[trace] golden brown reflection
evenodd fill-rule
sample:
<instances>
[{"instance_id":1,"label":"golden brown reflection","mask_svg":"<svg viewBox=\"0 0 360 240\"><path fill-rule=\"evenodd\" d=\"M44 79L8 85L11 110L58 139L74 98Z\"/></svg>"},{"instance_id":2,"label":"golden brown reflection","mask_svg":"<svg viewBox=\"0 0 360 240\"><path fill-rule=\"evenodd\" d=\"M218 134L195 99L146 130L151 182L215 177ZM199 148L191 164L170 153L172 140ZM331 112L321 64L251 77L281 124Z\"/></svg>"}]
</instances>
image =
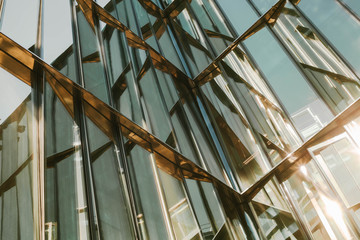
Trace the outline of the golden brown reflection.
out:
<instances>
[{"instance_id":1,"label":"golden brown reflection","mask_svg":"<svg viewBox=\"0 0 360 240\"><path fill-rule=\"evenodd\" d=\"M114 121L119 124L123 135L133 143L137 144L146 150L155 154L157 164L160 169L179 179L181 177L200 181L211 182L220 187L227 189L226 192L233 194L239 199L241 198L240 194L213 176L205 170L193 162L186 158L166 144L133 122L80 86L69 79L34 55L28 52L20 46L15 43L4 35L0 33L0 51L3 47L2 42L6 46L15 46L11 49L17 49L15 56L11 55L11 58L18 56L26 62L36 61L42 68L45 73L46 79L53 90L73 118L74 114L74 96L79 96L82 100L84 109L86 116L94 122L98 128L102 130L110 139L114 139L112 125ZM31 78L21 79L26 83L31 84ZM71 154L72 148L65 152L61 155ZM7 69L12 66L6 65ZM52 156L55 158L60 156ZM17 69L11 69L14 71Z\"/></svg>"},{"instance_id":2,"label":"golden brown reflection","mask_svg":"<svg viewBox=\"0 0 360 240\"><path fill-rule=\"evenodd\" d=\"M308 152L309 148L341 134L345 131L344 125L348 124L347 128L358 144L360 137L359 126L354 121L360 114L360 99L353 104L293 153L287 156L285 151L276 147L273 143L264 136L262 136L268 147L278 151L284 159L258 181L250 187L241 195L203 169L133 122L57 71L4 35L0 33L0 65L5 69L29 85L31 85L31 76L34 71L35 62L39 64L45 72L46 79L72 117L74 113L74 96L79 96L83 101L83 106L86 114L109 138L113 140L113 122L118 123L123 134L129 141L128 148L136 144L154 154L157 166L165 172L180 180L185 178L214 183L219 192L223 192L235 199L242 199L243 195L250 200L272 177L277 176L280 182L284 182L298 170L306 173L302 166L313 159ZM125 33L131 46L149 51L152 62L157 69L170 74L190 89L196 86L192 80L146 43L95 3L92 3L101 19L109 25ZM249 37L268 23L270 24L275 22L285 2L281 0L252 26L248 31L238 38L201 73L194 79L200 83L205 83L208 76L213 77L220 73L218 63L243 40ZM325 195L320 197L327 209L327 213L339 226L343 226L341 207ZM269 104L275 111L277 107L270 102L245 81L241 79L248 89L260 97L264 105ZM51 162L70 154L74 150L70 149L57 156L53 156L48 159L51 168ZM338 81L352 81L352 79L343 77L327 71L326 74ZM98 55L89 55L86 61L97 61ZM120 78L118 88L126 88ZM239 152L246 153L242 145L238 145ZM349 231L342 229L345 239L349 235ZM90 7L83 0L78 3ZM146 72L145 66L140 75ZM306 192L311 193L309 187ZM88 14L89 10L83 10Z\"/></svg>"}]
</instances>

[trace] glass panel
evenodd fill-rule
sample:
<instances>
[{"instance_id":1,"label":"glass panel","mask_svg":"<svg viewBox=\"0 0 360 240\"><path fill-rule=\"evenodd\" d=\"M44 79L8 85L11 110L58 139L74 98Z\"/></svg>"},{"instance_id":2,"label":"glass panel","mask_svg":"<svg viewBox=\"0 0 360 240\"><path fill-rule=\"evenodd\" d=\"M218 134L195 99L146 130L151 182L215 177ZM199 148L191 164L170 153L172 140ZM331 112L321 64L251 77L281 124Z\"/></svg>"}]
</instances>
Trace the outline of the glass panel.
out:
<instances>
[{"instance_id":1,"label":"glass panel","mask_svg":"<svg viewBox=\"0 0 360 240\"><path fill-rule=\"evenodd\" d=\"M134 33L138 36L141 36L136 23L136 16L133 10L132 1L133 0L124 0L120 1L116 1L116 6L117 18L120 22L126 26Z\"/></svg>"},{"instance_id":2,"label":"glass panel","mask_svg":"<svg viewBox=\"0 0 360 240\"><path fill-rule=\"evenodd\" d=\"M333 112L338 113L345 109L351 103L360 96L359 82L358 77L353 74L346 64L340 58L329 45L326 40L321 37L313 27L291 3L287 3L283 9L282 13L279 17L274 26L273 31L277 36L306 76L309 82L331 109ZM258 1L255 2L259 5Z\"/></svg>"},{"instance_id":3,"label":"glass panel","mask_svg":"<svg viewBox=\"0 0 360 240\"><path fill-rule=\"evenodd\" d=\"M138 223L143 237L153 239L168 239L168 234L167 230L169 226L169 219L165 219L166 209L164 209L164 197L158 194L160 192L159 185L159 177L156 172L156 167L154 159L150 154L140 147L135 145L127 154L127 159L130 169L132 186L135 196Z\"/></svg>"},{"instance_id":4,"label":"glass panel","mask_svg":"<svg viewBox=\"0 0 360 240\"><path fill-rule=\"evenodd\" d=\"M48 0L43 2L43 43L43 58L47 63L51 64L56 67L56 62L59 62L61 54L63 55L67 52L72 51L73 45L71 22L71 12L70 3L67 1ZM54 62L58 57L59 60Z\"/></svg>"},{"instance_id":5,"label":"glass panel","mask_svg":"<svg viewBox=\"0 0 360 240\"><path fill-rule=\"evenodd\" d=\"M84 81L84 87L93 94L100 99L106 103L110 102L109 101L106 79L103 61L101 54L100 46L98 40L96 33L97 24L91 25L88 20L84 15L79 6L76 7L78 25L79 29L79 35L81 48L81 58ZM91 18L93 16L88 16Z\"/></svg>"},{"instance_id":6,"label":"glass panel","mask_svg":"<svg viewBox=\"0 0 360 240\"><path fill-rule=\"evenodd\" d=\"M268 29L264 29L249 38L244 42L247 47L259 66L261 70L265 75L269 83L281 101L283 105L292 118L295 126L303 137L307 139L319 130L328 122L332 119L332 114L327 108L317 94L298 71L276 41L269 33ZM226 1L218 3L226 10L226 13L236 29L240 33L244 32L246 28L256 21L259 17L251 6L245 1L241 1L241 8L244 14L239 14L233 10L235 5L240 3L231 1L227 3ZM276 1L260 1L255 1L261 12L267 11ZM245 78L249 83L251 78ZM284 9L282 16L286 12ZM248 68L245 72L249 72Z\"/></svg>"},{"instance_id":7,"label":"glass panel","mask_svg":"<svg viewBox=\"0 0 360 240\"><path fill-rule=\"evenodd\" d=\"M32 161L34 157L32 153L33 145L32 133L33 129L32 124L32 104L30 92L31 88L1 68L0 67L0 99L1 104L0 129L0 197L1 201L0 210L0 217L3 221L0 221L0 238L12 240L21 239L33 239L34 234L33 207L32 199L33 197L33 184L32 172L36 169L33 169Z\"/></svg>"},{"instance_id":8,"label":"glass panel","mask_svg":"<svg viewBox=\"0 0 360 240\"><path fill-rule=\"evenodd\" d=\"M354 205L360 202L360 190L359 186L360 182L359 167L359 153L358 149L354 147L346 136L343 137L325 147L316 154L319 163L325 163L329 171L329 177L332 176L337 183L342 188L337 188L343 193L342 195L347 206L349 207Z\"/></svg>"},{"instance_id":9,"label":"glass panel","mask_svg":"<svg viewBox=\"0 0 360 240\"><path fill-rule=\"evenodd\" d=\"M184 9L176 18L176 21L173 22L174 30L175 34L179 40L180 48L184 57L187 62L193 77L194 77L204 69L211 63L213 57L211 53L208 49L211 49L207 42L205 37L201 31L201 29L194 17L188 9Z\"/></svg>"},{"instance_id":10,"label":"glass panel","mask_svg":"<svg viewBox=\"0 0 360 240\"><path fill-rule=\"evenodd\" d=\"M221 76L216 77L210 85L217 96L221 95L221 101L227 101L223 98L228 98L238 109L240 104L247 118L256 131L255 134L258 134L260 139L267 138L265 142L270 141L281 150L282 149L284 153L278 154L274 149L267 151L274 162L279 161L285 155L285 152L289 152L299 145L300 140L296 134L289 121L279 106L279 104L262 77L249 58L241 47L238 47L225 57L220 69L224 72ZM190 16L193 10L196 14L193 21L196 24L195 20L199 19L199 24L211 39L212 47L207 49L215 49L216 54L220 54L233 40L231 37L231 33L215 3L212 1L205 0L200 2L196 1L191 3L191 9L187 10ZM180 14L177 18L184 29L186 29L186 22L181 21ZM200 78L200 84L203 84L211 79L210 73L206 80ZM210 100L206 88L202 87L202 89ZM214 40L215 36L225 40ZM228 123L231 129L236 130L232 128L232 124ZM201 45L195 38L194 41ZM197 18L198 14L201 17Z\"/></svg>"},{"instance_id":11,"label":"glass panel","mask_svg":"<svg viewBox=\"0 0 360 240\"><path fill-rule=\"evenodd\" d=\"M9 37L28 50L32 47L32 51L34 51L34 46L36 42L38 28L39 4L39 0L6 0L2 18L1 27L1 32L2 32Z\"/></svg>"},{"instance_id":12,"label":"glass panel","mask_svg":"<svg viewBox=\"0 0 360 240\"><path fill-rule=\"evenodd\" d=\"M324 125L330 121L333 116L321 99L317 95L300 74L295 67L289 60L283 51L270 35L267 29L264 29L245 41L246 45L267 77L271 86L272 86L294 121L299 132L304 136L309 137L316 132L316 128L318 125L317 131ZM298 118L307 113L306 117L311 119L308 124L305 124ZM268 54L263 55L263 52L267 52ZM310 127L315 128L309 130ZM281 66L281 72L279 67L279 66Z\"/></svg>"},{"instance_id":13,"label":"glass panel","mask_svg":"<svg viewBox=\"0 0 360 240\"><path fill-rule=\"evenodd\" d=\"M91 160L93 181L94 181L95 195L101 235L104 239L114 239L118 238L125 239L133 239L134 237L133 228L131 224L129 204L127 201L128 197L125 195L124 186L119 175L120 169L119 163L115 155L116 153L114 145L106 135L102 132L87 118L87 130L91 154L90 156Z\"/></svg>"},{"instance_id":14,"label":"glass panel","mask_svg":"<svg viewBox=\"0 0 360 240\"><path fill-rule=\"evenodd\" d=\"M267 239L285 239L306 239L301 231L290 210L280 193L278 185L275 182L271 181L265 185L265 186L253 199L251 203L256 214L258 218L260 224L265 234Z\"/></svg>"},{"instance_id":15,"label":"glass panel","mask_svg":"<svg viewBox=\"0 0 360 240\"><path fill-rule=\"evenodd\" d=\"M313 1L305 0L299 3L299 7L304 13L320 30L350 63L358 74L359 76L360 68L360 61L358 57L360 51L360 47L358 43L358 40L360 36L360 22L349 14L348 12L344 10L342 6L334 0L333 1L321 0L317 1L315 5ZM321 15L317 12L322 8Z\"/></svg>"},{"instance_id":16,"label":"glass panel","mask_svg":"<svg viewBox=\"0 0 360 240\"><path fill-rule=\"evenodd\" d=\"M110 1L111 3L111 0L96 0L96 3L102 7L104 7L109 4Z\"/></svg>"},{"instance_id":17,"label":"glass panel","mask_svg":"<svg viewBox=\"0 0 360 240\"><path fill-rule=\"evenodd\" d=\"M357 16L360 16L360 2L356 0L334 0L337 1L340 3L344 4L345 9L346 9L350 8Z\"/></svg>"},{"instance_id":18,"label":"glass panel","mask_svg":"<svg viewBox=\"0 0 360 240\"><path fill-rule=\"evenodd\" d=\"M226 173L222 164L222 160L223 154L222 156L217 152L218 146L216 142L211 137L212 133L208 129L206 125L204 124L203 119L198 110L198 109L192 99L184 103L184 111L188 119L190 127L193 132L193 136L196 140L200 151L203 157L203 161L204 161L202 165L207 169L219 179L224 181L224 182L228 180L228 177Z\"/></svg>"},{"instance_id":19,"label":"glass panel","mask_svg":"<svg viewBox=\"0 0 360 240\"><path fill-rule=\"evenodd\" d=\"M317 169L313 161L301 167L299 171L289 178L286 183L291 188L291 192L299 207L305 219L308 228L312 232L314 239L347 239L356 238L350 226L346 216L346 213L332 191L328 188L326 183Z\"/></svg>"},{"instance_id":20,"label":"glass panel","mask_svg":"<svg viewBox=\"0 0 360 240\"><path fill-rule=\"evenodd\" d=\"M234 106L232 102L225 96L220 96L225 94L221 88L213 81L203 87L207 86L207 103L214 119L214 123L217 128L221 138L224 142L224 146L228 152L230 159L228 159L229 163L236 175L241 185L242 189L245 189L253 183L265 173L267 168L264 159L264 157L246 121L242 115L242 111L237 104Z\"/></svg>"},{"instance_id":21,"label":"glass panel","mask_svg":"<svg viewBox=\"0 0 360 240\"><path fill-rule=\"evenodd\" d=\"M331 139L318 144L312 148L310 150L316 160L340 197L349 211L355 213L358 209L360 201L360 184L359 165L360 153L358 145L357 145L359 129L358 124L359 119L358 118L345 126L346 132L342 133ZM359 216L352 214L358 226L359 226Z\"/></svg>"},{"instance_id":22,"label":"glass panel","mask_svg":"<svg viewBox=\"0 0 360 240\"><path fill-rule=\"evenodd\" d=\"M191 2L191 7L193 12L195 13L199 23L209 38L208 39L212 44L215 50L215 54L218 55L233 41L232 38L234 37L228 28L221 13L214 2L215 1L209 0L200 0ZM214 34L213 35L210 33L219 33L222 35L218 35Z\"/></svg>"},{"instance_id":23,"label":"glass panel","mask_svg":"<svg viewBox=\"0 0 360 240\"><path fill-rule=\"evenodd\" d=\"M142 127L145 123L143 120L144 116L140 100L140 92L137 77L139 74L139 80L141 79L141 75L145 74L148 70L149 66L149 61L144 50L131 47L127 38L124 32L121 32L106 24L102 32L104 47L107 63L107 67L110 77L110 83L112 100L115 108L119 110L124 115ZM123 17L127 16L125 12L121 12ZM121 0L118 4L120 5L125 2ZM115 16L118 13L114 12Z\"/></svg>"},{"instance_id":24,"label":"glass panel","mask_svg":"<svg viewBox=\"0 0 360 240\"><path fill-rule=\"evenodd\" d=\"M196 111L197 109L194 102L190 99L183 104L184 114L180 110L176 111L182 121L180 123L188 123L189 133L196 143L198 150L197 150L200 154L198 163L205 168L215 176L219 179L225 182L227 178L225 172L222 171L223 168L220 162L220 158L218 154L215 146L211 139L208 131L204 125L200 113ZM181 131L176 129L179 140L179 144L182 151L185 155L188 150L181 148L184 147L183 142ZM174 122L175 128L177 128L176 120L174 114L172 117ZM195 158L189 158L196 162ZM192 147L196 146L194 144Z\"/></svg>"},{"instance_id":25,"label":"glass panel","mask_svg":"<svg viewBox=\"0 0 360 240\"><path fill-rule=\"evenodd\" d=\"M197 218L199 225L201 231L204 238L207 239L214 236L224 226L225 222L225 218L223 210L222 210L220 201L218 200L216 196L214 187L209 183L186 179L186 184L188 188L189 194L191 201L192 207Z\"/></svg>"},{"instance_id":26,"label":"glass panel","mask_svg":"<svg viewBox=\"0 0 360 240\"><path fill-rule=\"evenodd\" d=\"M83 163L82 158L79 131L78 126L76 125L61 101L55 94L50 86L46 83L45 99L45 127L46 131L45 138L46 163L45 178L45 194L46 198L45 211L46 233L49 239L89 239L89 228L87 203L84 182Z\"/></svg>"},{"instance_id":27,"label":"glass panel","mask_svg":"<svg viewBox=\"0 0 360 240\"><path fill-rule=\"evenodd\" d=\"M143 101L145 106L147 106L143 108L146 109L145 116L148 118L147 121L149 124L150 132L159 137L162 141L166 142L169 138L168 144L174 148L176 148L175 141L172 145L170 139L173 134L172 130L172 125L169 118L165 104L164 100L161 95L159 86L156 77L155 73L151 68L148 72L144 74L140 80L138 77L140 87L142 94L141 100Z\"/></svg>"},{"instance_id":28,"label":"glass panel","mask_svg":"<svg viewBox=\"0 0 360 240\"><path fill-rule=\"evenodd\" d=\"M239 36L247 30L251 25L257 21L258 17L254 12L250 5L245 2L247 1L217 1L217 3L226 15L227 19L232 23L233 27L236 31L238 36Z\"/></svg>"},{"instance_id":29,"label":"glass panel","mask_svg":"<svg viewBox=\"0 0 360 240\"><path fill-rule=\"evenodd\" d=\"M177 239L195 239L195 236L199 236L199 230L188 201L183 188L181 179L177 179L164 172L161 170L159 170L159 174L167 205L174 232Z\"/></svg>"}]
</instances>

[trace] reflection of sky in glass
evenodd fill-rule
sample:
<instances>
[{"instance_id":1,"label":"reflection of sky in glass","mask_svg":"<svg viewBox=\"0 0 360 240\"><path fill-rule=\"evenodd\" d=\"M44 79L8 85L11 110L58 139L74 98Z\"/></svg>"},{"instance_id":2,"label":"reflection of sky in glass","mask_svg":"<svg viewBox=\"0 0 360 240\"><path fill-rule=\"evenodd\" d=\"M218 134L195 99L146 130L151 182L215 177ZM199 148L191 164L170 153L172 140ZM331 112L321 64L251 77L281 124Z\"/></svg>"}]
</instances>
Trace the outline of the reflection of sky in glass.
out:
<instances>
[{"instance_id":1,"label":"reflection of sky in glass","mask_svg":"<svg viewBox=\"0 0 360 240\"><path fill-rule=\"evenodd\" d=\"M38 0L9 0L5 2L4 12L2 18L1 32L3 33L27 49L34 45L36 41L37 29L38 21L37 23L39 3ZM23 101L30 93L30 87L16 78L5 70L0 67L0 107L0 124L9 117L9 116Z\"/></svg>"},{"instance_id":2,"label":"reflection of sky in glass","mask_svg":"<svg viewBox=\"0 0 360 240\"><path fill-rule=\"evenodd\" d=\"M44 59L47 63L51 63L54 60L66 50L73 42L72 38L71 19L71 14L70 5L69 1L50 0L46 0L44 3L44 14L43 12L44 20L43 29L44 39L43 43L44 55Z\"/></svg>"},{"instance_id":3,"label":"reflection of sky in glass","mask_svg":"<svg viewBox=\"0 0 360 240\"><path fill-rule=\"evenodd\" d=\"M262 14L266 12L267 11L279 1L277 0L252 0L252 1L256 6Z\"/></svg>"},{"instance_id":4,"label":"reflection of sky in glass","mask_svg":"<svg viewBox=\"0 0 360 240\"><path fill-rule=\"evenodd\" d=\"M98 4L102 7L106 6L108 2L109 4L110 0L96 0L97 4Z\"/></svg>"},{"instance_id":5,"label":"reflection of sky in glass","mask_svg":"<svg viewBox=\"0 0 360 240\"><path fill-rule=\"evenodd\" d=\"M258 18L249 5L242 1L226 0L220 0L222 1L218 1L218 3L225 13L236 30L239 35L240 35L248 29Z\"/></svg>"},{"instance_id":6,"label":"reflection of sky in glass","mask_svg":"<svg viewBox=\"0 0 360 240\"><path fill-rule=\"evenodd\" d=\"M292 113L316 100L317 97L283 51L275 41L267 30L264 29L254 35L244 42L256 60L258 64L267 77L275 91L278 95L289 112Z\"/></svg>"},{"instance_id":7,"label":"reflection of sky in glass","mask_svg":"<svg viewBox=\"0 0 360 240\"><path fill-rule=\"evenodd\" d=\"M38 11L39 5L38 0L5 0L4 14L2 18L1 31L3 33L15 41L19 44L26 48L29 48L36 43L37 27L37 23Z\"/></svg>"},{"instance_id":8,"label":"reflection of sky in glass","mask_svg":"<svg viewBox=\"0 0 360 240\"><path fill-rule=\"evenodd\" d=\"M360 1L358 0L335 0L337 1L341 1L345 3L356 13L360 16Z\"/></svg>"},{"instance_id":9,"label":"reflection of sky in glass","mask_svg":"<svg viewBox=\"0 0 360 240\"><path fill-rule=\"evenodd\" d=\"M43 24L44 38L43 45L45 62L51 62L68 48L72 43L71 19L70 12L70 1L47 0L44 3L44 26ZM35 44L37 31L39 0L8 0L5 5L2 19L1 32L3 33L27 49ZM2 123L22 102L30 93L30 87L0 67L0 99L1 106L0 111L0 123Z\"/></svg>"},{"instance_id":10,"label":"reflection of sky in glass","mask_svg":"<svg viewBox=\"0 0 360 240\"><path fill-rule=\"evenodd\" d=\"M268 31L264 29L252 36L244 42L248 49L255 59L260 68L264 73L277 94L284 105L291 114L311 103L315 101L318 98L297 70L288 57ZM219 3L225 12L239 34L243 33L248 28L258 19L258 17L250 6L244 1L235 1L225 0L219 2ZM269 9L273 5L273 1L263 1L259 0L258 2L264 2L265 8L269 5Z\"/></svg>"},{"instance_id":11,"label":"reflection of sky in glass","mask_svg":"<svg viewBox=\"0 0 360 240\"><path fill-rule=\"evenodd\" d=\"M315 5L313 0L302 0L299 4L300 8L320 30L335 46L339 50L355 69L360 74L360 23L353 18L334 0L317 0Z\"/></svg>"},{"instance_id":12,"label":"reflection of sky in glass","mask_svg":"<svg viewBox=\"0 0 360 240\"><path fill-rule=\"evenodd\" d=\"M0 68L0 87L1 85L0 92L0 124L19 106L30 93L30 87L9 73L5 69Z\"/></svg>"}]
</instances>

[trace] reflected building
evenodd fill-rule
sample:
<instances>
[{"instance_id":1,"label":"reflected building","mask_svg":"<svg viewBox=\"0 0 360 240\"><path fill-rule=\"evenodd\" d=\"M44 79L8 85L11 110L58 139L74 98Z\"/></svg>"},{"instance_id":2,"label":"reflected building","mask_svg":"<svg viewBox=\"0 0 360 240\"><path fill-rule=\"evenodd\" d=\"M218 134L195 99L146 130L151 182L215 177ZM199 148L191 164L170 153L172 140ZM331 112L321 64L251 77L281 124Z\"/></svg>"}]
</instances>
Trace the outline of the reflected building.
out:
<instances>
[{"instance_id":1,"label":"reflected building","mask_svg":"<svg viewBox=\"0 0 360 240\"><path fill-rule=\"evenodd\" d=\"M360 66L358 41L360 37L359 4L352 0L240 0L104 0L100 1L84 0L1 0L0 5L0 148L0 239L179 239L190 240L255 239L360 239Z\"/></svg>"}]
</instances>

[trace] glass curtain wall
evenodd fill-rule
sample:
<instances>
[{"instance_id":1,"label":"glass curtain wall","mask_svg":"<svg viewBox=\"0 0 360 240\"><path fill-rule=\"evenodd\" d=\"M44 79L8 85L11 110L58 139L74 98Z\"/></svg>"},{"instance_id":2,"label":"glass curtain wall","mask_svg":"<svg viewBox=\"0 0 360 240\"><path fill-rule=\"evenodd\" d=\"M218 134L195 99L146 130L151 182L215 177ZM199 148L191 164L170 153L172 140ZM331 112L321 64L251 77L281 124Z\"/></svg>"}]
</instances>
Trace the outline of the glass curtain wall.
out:
<instances>
[{"instance_id":1,"label":"glass curtain wall","mask_svg":"<svg viewBox=\"0 0 360 240\"><path fill-rule=\"evenodd\" d=\"M1 0L0 8L0 100L0 239L281 239L357 239L360 235L359 121L360 95L357 60L353 57L358 47L350 48L325 25L325 21L336 23L336 18L330 20L322 2L254 0L231 1L215 0L181 1L118 0L104 1L80 0L58 1L52 0L24 1ZM354 45L358 23L357 5L351 1L332 0L326 8L339 13L344 25L355 31L347 40ZM316 5L319 10L315 12L311 5Z\"/></svg>"}]
</instances>

